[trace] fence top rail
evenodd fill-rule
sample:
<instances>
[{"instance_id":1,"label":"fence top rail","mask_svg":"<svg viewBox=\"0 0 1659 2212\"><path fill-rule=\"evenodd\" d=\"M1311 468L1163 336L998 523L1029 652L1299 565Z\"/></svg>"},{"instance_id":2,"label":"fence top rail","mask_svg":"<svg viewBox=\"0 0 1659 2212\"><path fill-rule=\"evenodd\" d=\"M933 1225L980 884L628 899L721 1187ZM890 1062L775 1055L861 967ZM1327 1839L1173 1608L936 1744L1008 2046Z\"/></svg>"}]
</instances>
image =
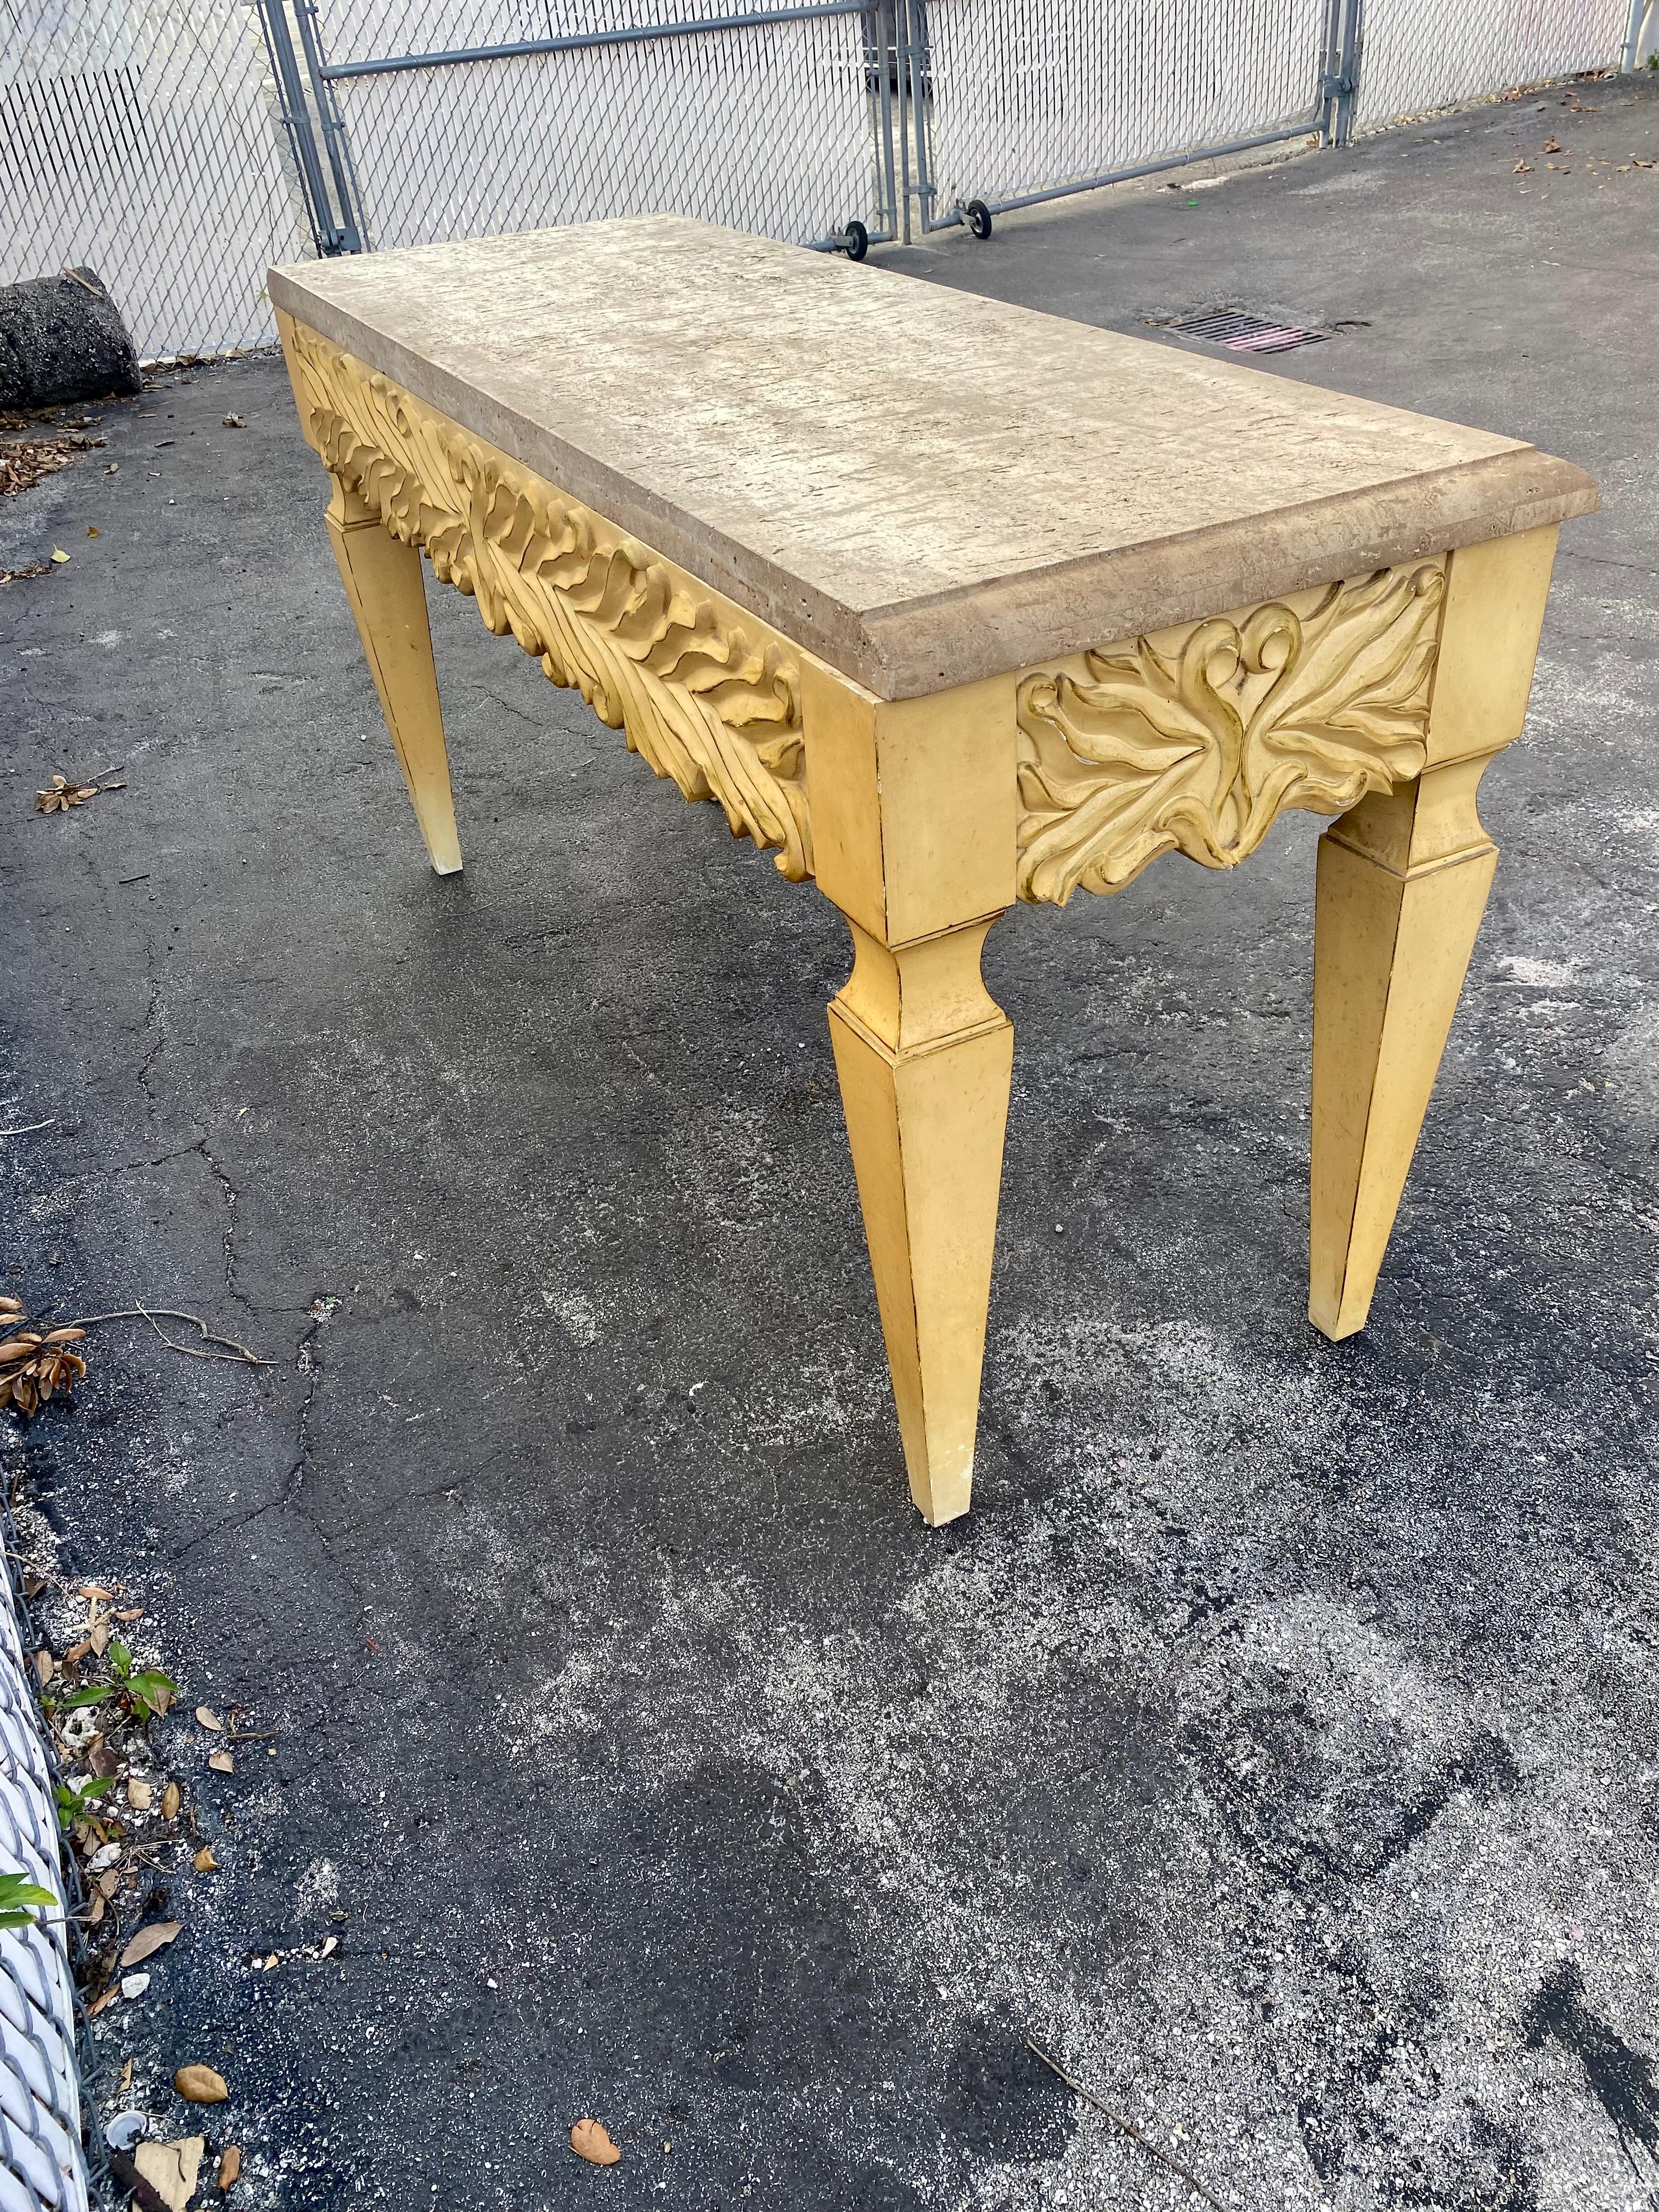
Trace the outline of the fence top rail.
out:
<instances>
[{"instance_id":1,"label":"fence top rail","mask_svg":"<svg viewBox=\"0 0 1659 2212\"><path fill-rule=\"evenodd\" d=\"M932 693L1109 640L1589 510L1596 495L1582 471L1507 439L689 219L654 215L273 270L270 295L281 309L884 697Z\"/></svg>"},{"instance_id":2,"label":"fence top rail","mask_svg":"<svg viewBox=\"0 0 1659 2212\"><path fill-rule=\"evenodd\" d=\"M337 81L439 67L571 52L608 46L643 43L714 32L746 29L819 18L865 14L871 0L810 0L811 3L603 29L527 40L440 50L322 65L319 73L325 80Z\"/></svg>"}]
</instances>

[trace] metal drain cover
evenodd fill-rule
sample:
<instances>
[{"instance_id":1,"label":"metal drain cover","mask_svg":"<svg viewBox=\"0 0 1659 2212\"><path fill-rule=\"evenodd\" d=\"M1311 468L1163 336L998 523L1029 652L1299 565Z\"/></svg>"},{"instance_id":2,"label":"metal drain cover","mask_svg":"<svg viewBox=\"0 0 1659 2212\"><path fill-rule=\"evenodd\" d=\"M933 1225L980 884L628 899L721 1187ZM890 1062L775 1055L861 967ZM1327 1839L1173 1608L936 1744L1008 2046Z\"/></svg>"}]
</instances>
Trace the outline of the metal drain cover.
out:
<instances>
[{"instance_id":1,"label":"metal drain cover","mask_svg":"<svg viewBox=\"0 0 1659 2212\"><path fill-rule=\"evenodd\" d=\"M1164 326L1184 337L1199 339L1235 351L1267 354L1284 351L1325 340L1333 334L1328 330L1285 323L1240 309L1227 308L1174 317Z\"/></svg>"}]
</instances>

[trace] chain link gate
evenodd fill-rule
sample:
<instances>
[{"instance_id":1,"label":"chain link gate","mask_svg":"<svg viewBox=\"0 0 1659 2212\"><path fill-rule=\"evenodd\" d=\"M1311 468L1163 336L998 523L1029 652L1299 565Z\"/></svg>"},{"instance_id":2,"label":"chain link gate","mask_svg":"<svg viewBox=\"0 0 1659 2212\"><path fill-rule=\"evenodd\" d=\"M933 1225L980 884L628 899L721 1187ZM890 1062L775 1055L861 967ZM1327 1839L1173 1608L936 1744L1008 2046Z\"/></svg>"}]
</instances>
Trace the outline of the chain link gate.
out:
<instances>
[{"instance_id":1,"label":"chain link gate","mask_svg":"<svg viewBox=\"0 0 1659 2212\"><path fill-rule=\"evenodd\" d=\"M1164 0L898 0L902 45L901 226L908 236L913 199L922 234L963 222L984 237L997 214L1181 166L1303 137L1341 143L1352 113L1360 0L1236 0L1207 14L1203 38L1194 37L1190 13Z\"/></svg>"},{"instance_id":2,"label":"chain link gate","mask_svg":"<svg viewBox=\"0 0 1659 2212\"><path fill-rule=\"evenodd\" d=\"M1206 159L1217 159L1306 136L1328 146L1347 143L1353 131L1540 81L1640 64L1659 0L1223 0L1194 25L1195 11L1165 0L896 0L895 68L900 232L926 234L963 222L984 237L997 214Z\"/></svg>"},{"instance_id":3,"label":"chain link gate","mask_svg":"<svg viewBox=\"0 0 1659 2212\"><path fill-rule=\"evenodd\" d=\"M568 0L558 15L542 0L258 0L290 141L319 252L410 245L644 212L673 211L806 244L862 248L894 234L884 88L877 65L878 8L867 0L809 0L736 9L726 0L689 0L667 16L658 0Z\"/></svg>"}]
</instances>

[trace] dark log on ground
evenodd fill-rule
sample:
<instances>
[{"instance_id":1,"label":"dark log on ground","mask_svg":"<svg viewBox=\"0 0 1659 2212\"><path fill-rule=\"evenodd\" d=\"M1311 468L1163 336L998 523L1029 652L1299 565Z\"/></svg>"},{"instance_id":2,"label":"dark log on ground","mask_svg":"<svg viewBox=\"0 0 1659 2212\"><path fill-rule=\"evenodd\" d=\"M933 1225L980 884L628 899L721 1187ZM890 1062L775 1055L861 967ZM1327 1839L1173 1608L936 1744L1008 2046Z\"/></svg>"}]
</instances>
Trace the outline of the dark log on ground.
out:
<instances>
[{"instance_id":1,"label":"dark log on ground","mask_svg":"<svg viewBox=\"0 0 1659 2212\"><path fill-rule=\"evenodd\" d=\"M141 380L136 351L119 311L93 270L82 269L0 287L0 409L25 409L64 404L140 391Z\"/></svg>"}]
</instances>

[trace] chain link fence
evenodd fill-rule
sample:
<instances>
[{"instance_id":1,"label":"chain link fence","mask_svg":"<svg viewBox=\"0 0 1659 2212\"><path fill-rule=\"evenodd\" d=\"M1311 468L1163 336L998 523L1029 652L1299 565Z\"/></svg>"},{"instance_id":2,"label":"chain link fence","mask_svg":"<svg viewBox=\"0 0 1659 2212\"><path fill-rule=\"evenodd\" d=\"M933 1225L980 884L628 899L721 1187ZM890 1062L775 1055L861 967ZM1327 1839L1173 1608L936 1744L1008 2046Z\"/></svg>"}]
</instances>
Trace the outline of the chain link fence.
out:
<instances>
[{"instance_id":1,"label":"chain link fence","mask_svg":"<svg viewBox=\"0 0 1659 2212\"><path fill-rule=\"evenodd\" d=\"M78 2016L64 1935L64 1917L72 1901L61 1861L52 1767L33 1698L28 1651L10 1573L13 1531L9 1514L0 1514L0 1533L9 1556L0 1572L0 1873L21 1873L57 1898L57 1908L31 1926L0 1930L0 2212L85 2212L94 2200L82 2135L83 2104L77 2061Z\"/></svg>"},{"instance_id":2,"label":"chain link fence","mask_svg":"<svg viewBox=\"0 0 1659 2212\"><path fill-rule=\"evenodd\" d=\"M367 240L381 247L665 210L806 244L824 237L848 216L865 215L877 195L866 11L861 5L734 9L728 0L683 0L667 21L659 0L573 0L557 10L523 0L319 0L323 82L331 88L350 150Z\"/></svg>"},{"instance_id":3,"label":"chain link fence","mask_svg":"<svg viewBox=\"0 0 1659 2212\"><path fill-rule=\"evenodd\" d=\"M305 210L283 145L257 13L235 0L0 0L0 283L90 264L122 308L141 356L228 349L267 341L274 330L264 289L266 266L300 256L307 234Z\"/></svg>"},{"instance_id":4,"label":"chain link fence","mask_svg":"<svg viewBox=\"0 0 1659 2212\"><path fill-rule=\"evenodd\" d=\"M954 208L976 200L993 211L1182 161L1201 152L1262 143L1322 128L1331 35L1330 0L1238 0L1198 15L1147 0L929 0L927 12L932 217L948 219Z\"/></svg>"},{"instance_id":5,"label":"chain link fence","mask_svg":"<svg viewBox=\"0 0 1659 2212\"><path fill-rule=\"evenodd\" d=\"M0 0L0 283L90 264L122 308L143 357L236 349L274 337L264 276L270 262L666 209L808 244L848 246L968 219L1187 161L1316 131L1325 139L1521 83L1638 60L1651 33L1650 0L1224 0L1203 11L1161 0Z\"/></svg>"},{"instance_id":6,"label":"chain link fence","mask_svg":"<svg viewBox=\"0 0 1659 2212\"><path fill-rule=\"evenodd\" d=\"M1443 0L1364 0L1355 123L1362 131L1527 84L1622 65L1627 45L1640 30L1628 0L1468 0L1452 9Z\"/></svg>"}]
</instances>

